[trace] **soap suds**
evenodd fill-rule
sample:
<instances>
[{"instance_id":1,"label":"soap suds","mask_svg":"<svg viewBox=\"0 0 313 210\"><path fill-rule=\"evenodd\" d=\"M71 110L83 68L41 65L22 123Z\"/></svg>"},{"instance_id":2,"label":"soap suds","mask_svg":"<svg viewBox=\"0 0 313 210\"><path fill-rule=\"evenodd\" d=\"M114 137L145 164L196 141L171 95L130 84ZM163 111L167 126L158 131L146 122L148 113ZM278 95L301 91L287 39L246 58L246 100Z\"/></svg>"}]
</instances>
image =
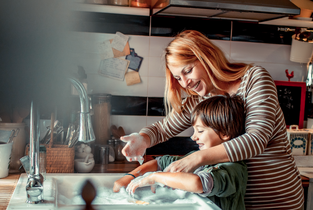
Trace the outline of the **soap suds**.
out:
<instances>
[{"instance_id":1,"label":"soap suds","mask_svg":"<svg viewBox=\"0 0 313 210\"><path fill-rule=\"evenodd\" d=\"M177 189L173 190L168 188L157 185L156 188L156 193L151 192L150 186L139 188L137 188L133 198L126 191L123 186L118 193L114 193L111 188L103 187L98 187L97 192L97 196L92 203L93 205L110 204L128 204L137 205L141 203L145 205L152 204L166 204L189 203L195 203L195 201L189 198L192 193L185 191ZM59 204L76 205L84 205L84 201L79 193L78 194L79 190L74 190L74 193L71 199L61 195L59 195Z\"/></svg>"}]
</instances>

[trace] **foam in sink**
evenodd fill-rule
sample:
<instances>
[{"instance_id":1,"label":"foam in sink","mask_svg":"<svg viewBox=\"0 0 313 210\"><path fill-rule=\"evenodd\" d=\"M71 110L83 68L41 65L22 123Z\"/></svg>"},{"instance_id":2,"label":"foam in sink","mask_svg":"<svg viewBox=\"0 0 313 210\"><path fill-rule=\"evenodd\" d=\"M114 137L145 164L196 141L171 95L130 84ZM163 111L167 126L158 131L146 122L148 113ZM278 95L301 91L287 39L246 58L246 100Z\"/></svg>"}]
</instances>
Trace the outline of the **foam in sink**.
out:
<instances>
[{"instance_id":1,"label":"foam in sink","mask_svg":"<svg viewBox=\"0 0 313 210\"><path fill-rule=\"evenodd\" d=\"M87 179L90 180L97 190L97 195L92 204L95 209L107 209L123 210L140 209L161 210L199 210L204 209L219 210L219 208L207 198L204 198L192 193L176 189L176 190L167 187L157 186L155 194L151 192L150 187L139 188L137 189L134 197L130 197L123 187L118 194L112 191L114 181L125 175L121 173L100 173L94 174L90 173L84 174L80 173L74 174L64 174L48 173L46 176L46 180L44 183L44 196L45 202L40 204L26 204L26 190L27 174L22 174L19 180L16 188L9 203L8 210L15 209L30 209L34 210L39 209L80 209L85 203L81 196L81 190Z\"/></svg>"}]
</instances>

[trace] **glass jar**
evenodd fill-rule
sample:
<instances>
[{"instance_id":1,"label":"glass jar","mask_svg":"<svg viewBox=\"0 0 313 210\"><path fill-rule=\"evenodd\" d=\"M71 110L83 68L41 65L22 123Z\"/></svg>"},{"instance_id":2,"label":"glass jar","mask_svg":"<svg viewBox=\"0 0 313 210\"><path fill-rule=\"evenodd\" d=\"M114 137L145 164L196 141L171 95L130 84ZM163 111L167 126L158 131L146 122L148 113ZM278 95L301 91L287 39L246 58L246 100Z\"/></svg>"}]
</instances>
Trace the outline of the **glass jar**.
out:
<instances>
[{"instance_id":1,"label":"glass jar","mask_svg":"<svg viewBox=\"0 0 313 210\"><path fill-rule=\"evenodd\" d=\"M114 162L116 158L115 151L115 146L114 137L110 137L112 138L108 140L108 146L110 147L109 151L110 149L109 154L109 162Z\"/></svg>"},{"instance_id":2,"label":"glass jar","mask_svg":"<svg viewBox=\"0 0 313 210\"><path fill-rule=\"evenodd\" d=\"M115 154L116 160L124 160L126 159L124 155L122 154L122 150L126 144L126 143L118 139L115 139Z\"/></svg>"},{"instance_id":3,"label":"glass jar","mask_svg":"<svg viewBox=\"0 0 313 210\"><path fill-rule=\"evenodd\" d=\"M40 145L39 152L39 173L43 176L43 180L47 179L46 178L46 147L44 145Z\"/></svg>"},{"instance_id":4,"label":"glass jar","mask_svg":"<svg viewBox=\"0 0 313 210\"><path fill-rule=\"evenodd\" d=\"M93 127L95 135L95 143L97 144L106 145L107 141L110 137L110 124L111 104L111 95L109 94L97 94L93 95L93 113L94 111L93 120Z\"/></svg>"}]
</instances>

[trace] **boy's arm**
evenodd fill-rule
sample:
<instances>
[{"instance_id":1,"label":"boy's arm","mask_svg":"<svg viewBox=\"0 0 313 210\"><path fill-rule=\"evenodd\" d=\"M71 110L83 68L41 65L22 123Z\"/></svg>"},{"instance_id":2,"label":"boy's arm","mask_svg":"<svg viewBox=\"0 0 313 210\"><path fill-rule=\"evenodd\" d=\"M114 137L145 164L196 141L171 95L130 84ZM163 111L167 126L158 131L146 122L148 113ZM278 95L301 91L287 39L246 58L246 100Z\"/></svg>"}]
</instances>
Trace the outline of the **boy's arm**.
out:
<instances>
[{"instance_id":1,"label":"boy's arm","mask_svg":"<svg viewBox=\"0 0 313 210\"><path fill-rule=\"evenodd\" d=\"M157 171L158 166L156 160L151 160L138 167L129 173L130 174L134 175L136 177L140 176L146 173L147 172ZM125 187L126 188L129 183L134 179L134 177L130 175L125 175L125 176L121 178L114 182L113 191L114 192L119 192L119 191L121 187Z\"/></svg>"},{"instance_id":2,"label":"boy's arm","mask_svg":"<svg viewBox=\"0 0 313 210\"><path fill-rule=\"evenodd\" d=\"M198 193L202 193L203 191L202 183L200 179L197 175L191 173L177 172L179 173L163 172L157 172L155 173L149 174L151 175L141 177L136 179L129 184L127 188L127 191L133 194L138 187L151 186L155 184L156 183L160 183L172 188L179 189L191 192Z\"/></svg>"}]
</instances>

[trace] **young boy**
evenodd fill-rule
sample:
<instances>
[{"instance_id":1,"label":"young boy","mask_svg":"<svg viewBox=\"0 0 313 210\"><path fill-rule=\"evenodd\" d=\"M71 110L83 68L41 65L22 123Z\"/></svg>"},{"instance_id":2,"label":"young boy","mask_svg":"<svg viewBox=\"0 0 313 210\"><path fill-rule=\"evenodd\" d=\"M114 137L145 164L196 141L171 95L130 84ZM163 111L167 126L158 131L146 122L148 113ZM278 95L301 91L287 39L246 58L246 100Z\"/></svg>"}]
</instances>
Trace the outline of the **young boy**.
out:
<instances>
[{"instance_id":1,"label":"young boy","mask_svg":"<svg viewBox=\"0 0 313 210\"><path fill-rule=\"evenodd\" d=\"M224 210L245 210L244 199L248 175L246 163L242 162L228 162L211 165L201 166L192 173L178 172L174 173L168 172L162 172L169 164L183 157L165 155L145 163L118 180L114 184L113 191L118 192L121 187L127 187L127 191L131 193L135 192L136 188L146 186L151 186L153 191L153 186L157 183L163 184L169 187L183 190L199 194L200 196L207 197ZM227 94L215 96L203 101L197 105L191 115L191 121L194 129L194 133L191 138L199 145L199 149L201 150L221 144L225 141L227 141L244 133L245 129L245 124L244 107L242 99L238 96L230 96ZM150 173L144 174L147 172L156 172Z\"/></svg>"}]
</instances>

